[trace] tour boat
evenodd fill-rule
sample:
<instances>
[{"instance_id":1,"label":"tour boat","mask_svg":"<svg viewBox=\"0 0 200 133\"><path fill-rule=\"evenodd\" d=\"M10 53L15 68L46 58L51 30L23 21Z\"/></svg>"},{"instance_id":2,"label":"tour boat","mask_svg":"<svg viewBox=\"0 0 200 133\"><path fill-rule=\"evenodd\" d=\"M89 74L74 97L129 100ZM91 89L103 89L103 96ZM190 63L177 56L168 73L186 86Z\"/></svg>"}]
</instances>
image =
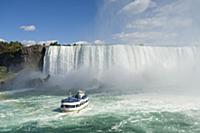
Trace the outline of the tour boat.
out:
<instances>
[{"instance_id":1,"label":"tour boat","mask_svg":"<svg viewBox=\"0 0 200 133\"><path fill-rule=\"evenodd\" d=\"M62 99L61 102L61 108L60 106L61 111L68 112L79 111L83 109L87 106L88 106L89 102L89 99L85 93L86 92L84 92L80 90L75 94L77 95L70 96L65 99Z\"/></svg>"}]
</instances>

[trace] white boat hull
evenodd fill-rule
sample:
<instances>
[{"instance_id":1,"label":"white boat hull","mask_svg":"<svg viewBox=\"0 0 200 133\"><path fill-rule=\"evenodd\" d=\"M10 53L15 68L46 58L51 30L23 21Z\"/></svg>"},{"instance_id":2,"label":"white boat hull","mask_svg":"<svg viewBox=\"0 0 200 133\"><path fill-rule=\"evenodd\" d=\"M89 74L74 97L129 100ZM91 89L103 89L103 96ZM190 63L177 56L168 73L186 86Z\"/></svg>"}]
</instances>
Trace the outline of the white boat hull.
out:
<instances>
[{"instance_id":1,"label":"white boat hull","mask_svg":"<svg viewBox=\"0 0 200 133\"><path fill-rule=\"evenodd\" d=\"M63 107L59 108L62 110L60 111L67 112L76 112L77 110L77 112L83 109L88 106L89 102L90 101L87 102L82 105L78 107L72 108L67 108Z\"/></svg>"}]
</instances>

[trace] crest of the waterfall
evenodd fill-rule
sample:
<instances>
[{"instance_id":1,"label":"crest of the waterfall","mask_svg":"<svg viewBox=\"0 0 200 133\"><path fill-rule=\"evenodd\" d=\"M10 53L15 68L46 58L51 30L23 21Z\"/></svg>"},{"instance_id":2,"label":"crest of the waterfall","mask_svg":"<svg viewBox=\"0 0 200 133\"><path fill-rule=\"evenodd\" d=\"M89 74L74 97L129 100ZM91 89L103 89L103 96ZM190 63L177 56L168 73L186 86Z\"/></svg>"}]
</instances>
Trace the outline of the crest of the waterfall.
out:
<instances>
[{"instance_id":1,"label":"crest of the waterfall","mask_svg":"<svg viewBox=\"0 0 200 133\"><path fill-rule=\"evenodd\" d=\"M72 71L76 71L82 68L86 68L95 70L99 75L106 71L111 70L114 68L120 68L125 70L131 73L136 73L144 71L152 67L156 68L165 69L180 69L186 65L195 66L200 59L200 47L157 47L145 46L123 45L106 45L108 46L102 45L104 46L51 46L47 49L44 60L43 72L54 75L61 74L65 74Z\"/></svg>"}]
</instances>

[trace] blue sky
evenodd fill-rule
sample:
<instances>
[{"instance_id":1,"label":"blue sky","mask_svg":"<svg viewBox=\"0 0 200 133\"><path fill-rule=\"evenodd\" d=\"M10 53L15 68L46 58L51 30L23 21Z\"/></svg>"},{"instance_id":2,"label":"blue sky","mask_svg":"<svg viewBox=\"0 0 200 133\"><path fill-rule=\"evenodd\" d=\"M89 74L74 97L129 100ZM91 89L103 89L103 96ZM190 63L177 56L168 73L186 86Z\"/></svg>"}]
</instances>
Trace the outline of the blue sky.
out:
<instances>
[{"instance_id":1,"label":"blue sky","mask_svg":"<svg viewBox=\"0 0 200 133\"><path fill-rule=\"evenodd\" d=\"M94 34L95 22L95 17L97 10L97 2L94 0L1 0L0 9L1 22L0 23L0 37L9 40L37 40L35 41L44 40L52 40L50 39L58 40L62 42L71 42L79 40L91 39ZM33 31L25 31L19 28L21 26L29 26L34 24L35 30Z\"/></svg>"},{"instance_id":2,"label":"blue sky","mask_svg":"<svg viewBox=\"0 0 200 133\"><path fill-rule=\"evenodd\" d=\"M58 41L61 43L71 43L75 42L82 43L93 43L97 44L102 43L120 43L137 44L142 43L152 45L197 45L200 41L200 18L199 14L200 10L200 0L1 0L0 9L0 14L1 18L0 23L0 40L7 40L9 41L14 40L21 41L26 44L29 43L36 43Z\"/></svg>"}]
</instances>

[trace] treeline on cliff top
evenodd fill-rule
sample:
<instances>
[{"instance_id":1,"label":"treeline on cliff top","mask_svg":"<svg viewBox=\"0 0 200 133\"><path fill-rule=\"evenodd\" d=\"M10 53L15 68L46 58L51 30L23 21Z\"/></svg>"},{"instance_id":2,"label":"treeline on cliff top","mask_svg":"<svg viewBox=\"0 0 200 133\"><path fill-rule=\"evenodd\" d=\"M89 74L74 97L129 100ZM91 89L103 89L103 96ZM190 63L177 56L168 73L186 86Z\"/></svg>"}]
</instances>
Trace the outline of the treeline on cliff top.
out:
<instances>
[{"instance_id":1,"label":"treeline on cliff top","mask_svg":"<svg viewBox=\"0 0 200 133\"><path fill-rule=\"evenodd\" d=\"M4 42L0 41L0 54L5 53L10 53L8 54L15 53L21 51L24 46L25 46L27 45L23 45L21 42L17 41ZM57 45L61 45L56 42L49 44L54 46ZM38 45L40 44L36 44L34 45ZM44 43L43 45L45 45Z\"/></svg>"},{"instance_id":2,"label":"treeline on cliff top","mask_svg":"<svg viewBox=\"0 0 200 133\"><path fill-rule=\"evenodd\" d=\"M45 46L41 45L32 45L29 47L25 47L28 45L23 45L21 42L15 41L15 42L13 41L9 42L0 42L0 80L1 78L1 73L4 73L5 76L5 72L17 72L23 69L24 68L38 69L41 70L43 63L43 59L45 51Z\"/></svg>"},{"instance_id":3,"label":"treeline on cliff top","mask_svg":"<svg viewBox=\"0 0 200 133\"><path fill-rule=\"evenodd\" d=\"M23 45L21 42L17 41L13 41L7 42L0 41L0 54L3 53L15 53L20 51L20 49L21 51L23 47L27 45ZM60 45L65 46L74 46L79 44L67 44L63 45L65 44L60 44L57 42L53 42L48 45L50 46L62 46ZM47 46L47 44L42 44L43 46ZM33 44L36 45L42 45L40 44Z\"/></svg>"},{"instance_id":4,"label":"treeline on cliff top","mask_svg":"<svg viewBox=\"0 0 200 133\"><path fill-rule=\"evenodd\" d=\"M0 42L0 54L5 53L14 53L19 51L22 50L23 45L19 42L18 41L14 42L12 41L10 42Z\"/></svg>"}]
</instances>

